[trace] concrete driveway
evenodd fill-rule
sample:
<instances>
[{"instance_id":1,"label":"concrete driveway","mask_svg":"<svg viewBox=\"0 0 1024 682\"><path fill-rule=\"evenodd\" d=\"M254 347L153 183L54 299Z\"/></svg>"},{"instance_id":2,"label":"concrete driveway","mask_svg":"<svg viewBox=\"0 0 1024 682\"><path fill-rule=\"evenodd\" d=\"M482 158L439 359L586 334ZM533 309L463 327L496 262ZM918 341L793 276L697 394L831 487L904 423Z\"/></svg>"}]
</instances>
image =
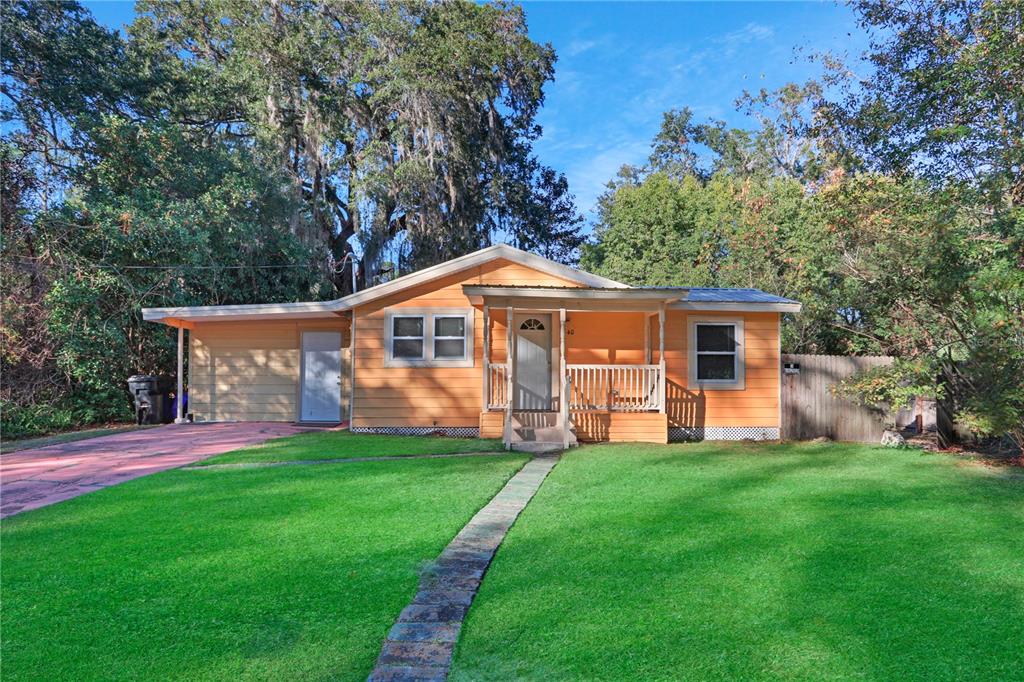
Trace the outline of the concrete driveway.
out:
<instances>
[{"instance_id":1,"label":"concrete driveway","mask_svg":"<svg viewBox=\"0 0 1024 682\"><path fill-rule=\"evenodd\" d=\"M241 422L237 423L174 424L0 455L0 518L51 504L129 480L168 469L183 466L215 455L275 438L318 429L287 423L263 422Z\"/></svg>"}]
</instances>

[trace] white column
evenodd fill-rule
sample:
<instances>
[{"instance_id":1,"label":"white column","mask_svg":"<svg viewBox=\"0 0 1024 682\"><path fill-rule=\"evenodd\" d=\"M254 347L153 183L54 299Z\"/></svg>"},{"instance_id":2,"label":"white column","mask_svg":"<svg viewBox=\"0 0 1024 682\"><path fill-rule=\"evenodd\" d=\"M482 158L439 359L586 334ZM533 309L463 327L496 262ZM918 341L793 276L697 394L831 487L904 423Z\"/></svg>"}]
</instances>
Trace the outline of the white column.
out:
<instances>
[{"instance_id":1,"label":"white column","mask_svg":"<svg viewBox=\"0 0 1024 682\"><path fill-rule=\"evenodd\" d=\"M482 395L481 412L488 412L490 399L490 376L491 372L490 367L490 313L489 306L484 305L483 310L483 322L482 387Z\"/></svg>"},{"instance_id":2,"label":"white column","mask_svg":"<svg viewBox=\"0 0 1024 682\"><path fill-rule=\"evenodd\" d=\"M659 385L659 412L666 413L666 378L665 341L665 305L663 302L659 309Z\"/></svg>"},{"instance_id":3,"label":"white column","mask_svg":"<svg viewBox=\"0 0 1024 682\"><path fill-rule=\"evenodd\" d=\"M559 309L560 327L560 416L563 439L563 449L569 448L569 408L567 374L566 351L566 310L564 307Z\"/></svg>"},{"instance_id":4,"label":"white column","mask_svg":"<svg viewBox=\"0 0 1024 682\"><path fill-rule=\"evenodd\" d=\"M184 326L178 326L177 351L177 411L175 423L185 423L183 400L184 396Z\"/></svg>"},{"instance_id":5,"label":"white column","mask_svg":"<svg viewBox=\"0 0 1024 682\"><path fill-rule=\"evenodd\" d=\"M349 393L349 429L351 432L354 416L354 399L356 387L355 363L356 317L356 312L354 308L350 310L350 339L349 368L350 372Z\"/></svg>"},{"instance_id":6,"label":"white column","mask_svg":"<svg viewBox=\"0 0 1024 682\"><path fill-rule=\"evenodd\" d=\"M504 440L506 449L511 449L513 393L514 385L513 377L514 371L513 332L513 318L514 314L512 306L507 307L506 324L506 395L507 401L505 414L504 433Z\"/></svg>"},{"instance_id":7,"label":"white column","mask_svg":"<svg viewBox=\"0 0 1024 682\"><path fill-rule=\"evenodd\" d=\"M643 313L644 327L644 363L649 365L652 364L652 358L651 337L650 330L652 313Z\"/></svg>"}]
</instances>

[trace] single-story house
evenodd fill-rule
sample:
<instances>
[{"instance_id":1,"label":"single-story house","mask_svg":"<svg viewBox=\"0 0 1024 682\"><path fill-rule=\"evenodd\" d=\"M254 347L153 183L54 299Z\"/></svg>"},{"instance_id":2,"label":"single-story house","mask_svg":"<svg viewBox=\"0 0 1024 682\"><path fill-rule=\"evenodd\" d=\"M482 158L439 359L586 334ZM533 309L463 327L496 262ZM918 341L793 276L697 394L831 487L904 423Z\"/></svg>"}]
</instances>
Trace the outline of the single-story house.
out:
<instances>
[{"instance_id":1,"label":"single-story house","mask_svg":"<svg viewBox=\"0 0 1024 682\"><path fill-rule=\"evenodd\" d=\"M333 301L143 309L143 319L177 327L180 378L187 330L189 412L195 421L265 420L348 424L353 432L501 437L510 448L530 443L571 445L578 441L626 441L663 442L686 439L778 439L780 426L780 315L800 312L800 303L753 289L633 287L499 244Z\"/></svg>"}]
</instances>

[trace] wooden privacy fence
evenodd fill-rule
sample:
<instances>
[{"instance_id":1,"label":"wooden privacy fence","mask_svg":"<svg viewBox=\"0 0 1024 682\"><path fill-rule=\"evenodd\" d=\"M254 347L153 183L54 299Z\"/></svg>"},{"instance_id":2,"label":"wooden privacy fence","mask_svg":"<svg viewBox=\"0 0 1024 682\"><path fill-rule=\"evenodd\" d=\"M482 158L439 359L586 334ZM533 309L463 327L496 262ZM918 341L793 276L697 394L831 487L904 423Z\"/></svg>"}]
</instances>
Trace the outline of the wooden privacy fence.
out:
<instances>
[{"instance_id":1,"label":"wooden privacy fence","mask_svg":"<svg viewBox=\"0 0 1024 682\"><path fill-rule=\"evenodd\" d=\"M894 358L886 356L846 356L782 354L783 371L781 392L782 438L788 440L802 440L824 437L843 441L878 442L890 419L888 412L861 405L853 401L832 395L831 386L849 376L874 367L891 364Z\"/></svg>"}]
</instances>

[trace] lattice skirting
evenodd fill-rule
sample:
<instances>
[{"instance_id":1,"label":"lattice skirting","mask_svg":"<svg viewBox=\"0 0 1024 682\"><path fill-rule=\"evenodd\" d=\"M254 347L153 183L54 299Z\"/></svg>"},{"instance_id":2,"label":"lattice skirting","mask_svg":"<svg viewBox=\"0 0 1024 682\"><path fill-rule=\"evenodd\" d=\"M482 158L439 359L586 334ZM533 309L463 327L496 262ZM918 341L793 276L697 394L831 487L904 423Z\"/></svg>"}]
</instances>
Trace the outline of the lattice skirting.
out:
<instances>
[{"instance_id":1,"label":"lattice skirting","mask_svg":"<svg viewBox=\"0 0 1024 682\"><path fill-rule=\"evenodd\" d=\"M434 427L353 427L349 430L354 433L367 433L397 435L441 435L450 437L469 438L479 437L479 427L452 427L436 426Z\"/></svg>"},{"instance_id":2,"label":"lattice skirting","mask_svg":"<svg viewBox=\"0 0 1024 682\"><path fill-rule=\"evenodd\" d=\"M669 427L668 432L668 438L670 442L709 440L779 440L781 431L776 427Z\"/></svg>"}]
</instances>

